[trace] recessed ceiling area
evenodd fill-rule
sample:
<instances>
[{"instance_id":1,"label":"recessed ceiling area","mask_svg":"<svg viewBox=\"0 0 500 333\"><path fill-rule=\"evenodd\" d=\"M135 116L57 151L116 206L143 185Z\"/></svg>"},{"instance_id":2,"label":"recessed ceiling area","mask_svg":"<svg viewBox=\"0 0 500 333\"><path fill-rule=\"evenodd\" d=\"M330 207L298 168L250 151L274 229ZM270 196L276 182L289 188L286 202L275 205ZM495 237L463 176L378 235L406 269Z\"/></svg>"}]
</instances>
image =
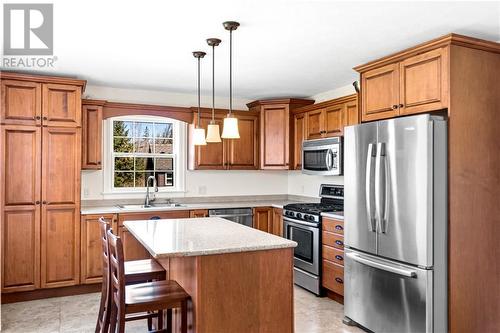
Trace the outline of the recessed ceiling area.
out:
<instances>
[{"instance_id":1,"label":"recessed ceiling area","mask_svg":"<svg viewBox=\"0 0 500 333\"><path fill-rule=\"evenodd\" d=\"M191 52L197 50L206 51L207 55L202 61L202 94L211 94L211 50L204 39L214 37L222 39L221 45L216 48L216 95L227 95L229 70L229 32L223 29L222 22L228 20L240 21L241 27L233 33L234 75L234 97L252 99L285 96L299 97L310 96L351 83L357 76L352 67L451 32L492 40L500 41L500 2L357 2L278 0L256 1L154 1L148 2L128 1L69 1L55 0L54 5L54 54L58 59L51 73L77 76L94 85L188 93L196 93L196 61Z\"/></svg>"}]
</instances>

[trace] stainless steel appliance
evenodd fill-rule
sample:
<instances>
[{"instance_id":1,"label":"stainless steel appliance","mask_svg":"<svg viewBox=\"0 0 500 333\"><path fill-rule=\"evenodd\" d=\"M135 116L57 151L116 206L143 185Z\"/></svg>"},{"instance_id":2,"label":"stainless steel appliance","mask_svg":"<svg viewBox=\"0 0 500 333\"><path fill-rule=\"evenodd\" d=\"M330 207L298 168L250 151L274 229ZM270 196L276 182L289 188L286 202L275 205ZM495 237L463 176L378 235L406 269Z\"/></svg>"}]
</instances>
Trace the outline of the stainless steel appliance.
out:
<instances>
[{"instance_id":1,"label":"stainless steel appliance","mask_svg":"<svg viewBox=\"0 0 500 333\"><path fill-rule=\"evenodd\" d=\"M304 288L309 290L317 295L321 295L321 212L338 212L343 210L343 185L329 185L323 184L320 189L321 203L298 203L285 205L283 211L284 235L286 238L297 242L299 244L294 249L294 283Z\"/></svg>"},{"instance_id":2,"label":"stainless steel appliance","mask_svg":"<svg viewBox=\"0 0 500 333\"><path fill-rule=\"evenodd\" d=\"M253 226L253 213L252 208L229 208L225 209L209 209L209 217L219 217L224 218L237 223L251 227Z\"/></svg>"},{"instance_id":3,"label":"stainless steel appliance","mask_svg":"<svg viewBox=\"0 0 500 333\"><path fill-rule=\"evenodd\" d=\"M441 116L419 115L351 126L345 129L345 189L345 300L344 310L346 323L356 323L375 332L447 332L447 215L446 211L447 201L446 181L447 177L446 123Z\"/></svg>"},{"instance_id":4,"label":"stainless steel appliance","mask_svg":"<svg viewBox=\"0 0 500 333\"><path fill-rule=\"evenodd\" d=\"M303 141L302 148L302 172L306 174L321 175L342 175L342 137L332 137L330 138Z\"/></svg>"}]
</instances>

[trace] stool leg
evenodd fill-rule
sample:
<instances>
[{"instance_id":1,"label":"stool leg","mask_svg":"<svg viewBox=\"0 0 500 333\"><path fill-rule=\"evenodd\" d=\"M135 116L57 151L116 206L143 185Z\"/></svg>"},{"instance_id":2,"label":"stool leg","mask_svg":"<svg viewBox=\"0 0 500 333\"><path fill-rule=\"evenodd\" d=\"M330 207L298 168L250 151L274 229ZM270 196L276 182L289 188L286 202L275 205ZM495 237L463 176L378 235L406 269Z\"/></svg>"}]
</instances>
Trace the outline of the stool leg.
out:
<instances>
[{"instance_id":1,"label":"stool leg","mask_svg":"<svg viewBox=\"0 0 500 333\"><path fill-rule=\"evenodd\" d=\"M185 299L181 304L181 333L187 333L187 302Z\"/></svg>"},{"instance_id":2,"label":"stool leg","mask_svg":"<svg viewBox=\"0 0 500 333\"><path fill-rule=\"evenodd\" d=\"M117 309L114 303L114 301L112 305L111 304L110 322L110 332L114 333L116 332L117 316Z\"/></svg>"},{"instance_id":3,"label":"stool leg","mask_svg":"<svg viewBox=\"0 0 500 333\"><path fill-rule=\"evenodd\" d=\"M164 319L164 314L163 310L158 310L158 325L157 329L160 330L162 330L164 327L164 323L163 325Z\"/></svg>"},{"instance_id":4,"label":"stool leg","mask_svg":"<svg viewBox=\"0 0 500 333\"><path fill-rule=\"evenodd\" d=\"M147 317L147 322L148 330L151 331L153 330L152 323L152 319L150 316L148 319Z\"/></svg>"},{"instance_id":5,"label":"stool leg","mask_svg":"<svg viewBox=\"0 0 500 333\"><path fill-rule=\"evenodd\" d=\"M172 333L172 309L167 309L166 320L166 332L168 333Z\"/></svg>"}]
</instances>

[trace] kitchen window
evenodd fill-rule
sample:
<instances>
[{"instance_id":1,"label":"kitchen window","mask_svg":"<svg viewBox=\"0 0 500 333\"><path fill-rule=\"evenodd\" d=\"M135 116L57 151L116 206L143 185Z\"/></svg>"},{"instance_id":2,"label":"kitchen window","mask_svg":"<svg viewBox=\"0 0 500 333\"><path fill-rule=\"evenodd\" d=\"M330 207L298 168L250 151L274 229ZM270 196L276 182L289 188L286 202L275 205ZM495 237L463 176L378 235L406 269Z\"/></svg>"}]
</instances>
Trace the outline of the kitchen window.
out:
<instances>
[{"instance_id":1,"label":"kitchen window","mask_svg":"<svg viewBox=\"0 0 500 333\"><path fill-rule=\"evenodd\" d=\"M148 177L153 175L156 180L159 190L163 192L182 190L184 173L180 150L181 134L181 126L179 121L167 118L146 116L112 117L107 125L109 133L107 143L108 157L108 189L113 193L140 192L145 190Z\"/></svg>"}]
</instances>

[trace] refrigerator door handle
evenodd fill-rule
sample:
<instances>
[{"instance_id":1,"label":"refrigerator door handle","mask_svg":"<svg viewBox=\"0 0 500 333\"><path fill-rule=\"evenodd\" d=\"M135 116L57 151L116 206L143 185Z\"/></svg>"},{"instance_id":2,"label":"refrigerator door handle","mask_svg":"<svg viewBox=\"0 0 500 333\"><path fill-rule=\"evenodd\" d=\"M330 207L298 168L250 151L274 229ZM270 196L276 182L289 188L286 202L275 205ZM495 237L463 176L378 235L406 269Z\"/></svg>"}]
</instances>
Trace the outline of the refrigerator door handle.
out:
<instances>
[{"instance_id":1,"label":"refrigerator door handle","mask_svg":"<svg viewBox=\"0 0 500 333\"><path fill-rule=\"evenodd\" d=\"M386 271L399 275L412 278L416 278L417 276L416 272L410 269L406 269L401 267L396 266L370 258L366 258L360 255L355 253L350 252L345 254L345 256L359 263L364 264L368 266Z\"/></svg>"},{"instance_id":2,"label":"refrigerator door handle","mask_svg":"<svg viewBox=\"0 0 500 333\"><path fill-rule=\"evenodd\" d=\"M375 144L371 143L368 146L366 162L365 188L366 202L366 207L368 218L368 227L371 232L376 232L376 220L374 208L373 198L372 194L374 190L373 163L373 159L375 158L377 150Z\"/></svg>"},{"instance_id":3,"label":"refrigerator door handle","mask_svg":"<svg viewBox=\"0 0 500 333\"><path fill-rule=\"evenodd\" d=\"M375 166L375 208L378 224L378 233L386 233L387 229L386 206L387 200L386 196L387 186L387 175L386 154L385 143L377 143L377 152Z\"/></svg>"}]
</instances>

